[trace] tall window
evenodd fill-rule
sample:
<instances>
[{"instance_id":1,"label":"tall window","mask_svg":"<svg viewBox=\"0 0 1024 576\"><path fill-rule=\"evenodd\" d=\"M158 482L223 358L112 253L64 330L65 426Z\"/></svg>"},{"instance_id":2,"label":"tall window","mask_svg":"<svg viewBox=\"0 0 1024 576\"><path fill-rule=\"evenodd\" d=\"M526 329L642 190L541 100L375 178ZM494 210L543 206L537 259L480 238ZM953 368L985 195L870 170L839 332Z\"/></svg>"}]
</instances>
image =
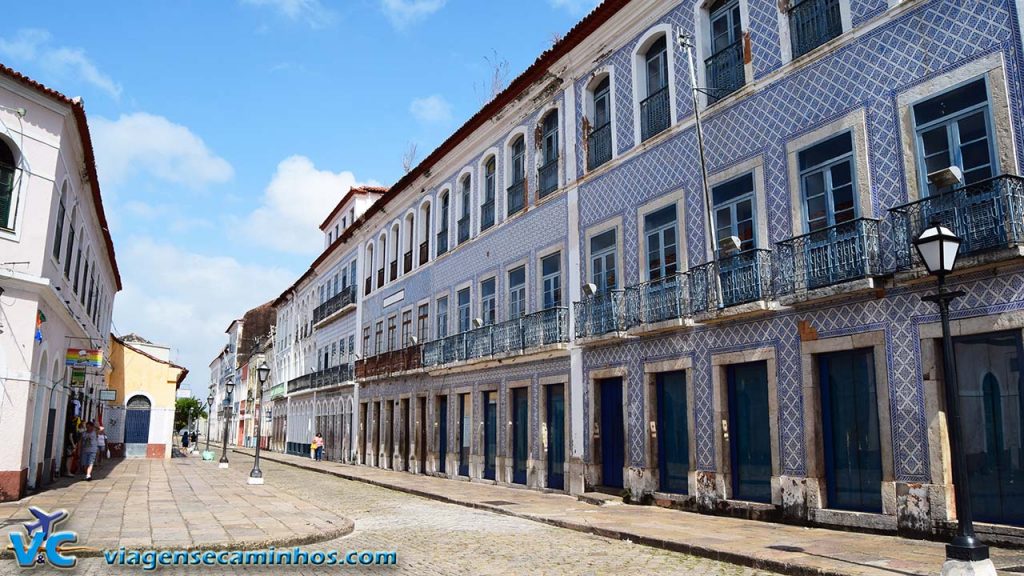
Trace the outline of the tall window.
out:
<instances>
[{"instance_id":1,"label":"tall window","mask_svg":"<svg viewBox=\"0 0 1024 576\"><path fill-rule=\"evenodd\" d=\"M542 258L541 263L542 285L544 309L562 306L561 289L561 256L559 251L546 257Z\"/></svg>"},{"instance_id":2,"label":"tall window","mask_svg":"<svg viewBox=\"0 0 1024 576\"><path fill-rule=\"evenodd\" d=\"M74 252L76 236L75 223L77 219L77 205L72 210L71 217L69 221L70 226L68 234L68 241L64 263L64 277L70 280L71 276L72 258Z\"/></svg>"},{"instance_id":3,"label":"tall window","mask_svg":"<svg viewBox=\"0 0 1024 576\"><path fill-rule=\"evenodd\" d=\"M440 339L444 338L448 336L448 297L445 296L438 299L436 305L437 338Z\"/></svg>"},{"instance_id":4,"label":"tall window","mask_svg":"<svg viewBox=\"0 0 1024 576\"><path fill-rule=\"evenodd\" d=\"M458 222L458 241L460 244L468 240L470 235L470 217L471 195L471 183L470 176L466 175L460 182L460 216Z\"/></svg>"},{"instance_id":5,"label":"tall window","mask_svg":"<svg viewBox=\"0 0 1024 576\"><path fill-rule=\"evenodd\" d=\"M520 135L515 139L510 148L511 158L511 185L508 189L507 208L507 214L510 216L522 210L525 206L525 141L524 137Z\"/></svg>"},{"instance_id":6,"label":"tall window","mask_svg":"<svg viewBox=\"0 0 1024 576\"><path fill-rule=\"evenodd\" d=\"M66 215L67 190L68 185L65 181L62 186L58 206L55 231L53 243L52 257L59 262L63 239L64 222Z\"/></svg>"},{"instance_id":7,"label":"tall window","mask_svg":"<svg viewBox=\"0 0 1024 576\"><path fill-rule=\"evenodd\" d=\"M421 209L421 215L420 219L422 230L420 235L419 254L419 265L425 264L429 259L429 241L431 233L431 208L430 204L424 204Z\"/></svg>"},{"instance_id":8,"label":"tall window","mask_svg":"<svg viewBox=\"0 0 1024 576\"><path fill-rule=\"evenodd\" d=\"M525 286L526 282L525 267L521 266L511 270L508 274L509 296L509 319L516 319L526 314L526 291Z\"/></svg>"},{"instance_id":9,"label":"tall window","mask_svg":"<svg viewBox=\"0 0 1024 576\"><path fill-rule=\"evenodd\" d=\"M417 336L420 343L426 342L429 338L429 304L422 304L418 307L417 328Z\"/></svg>"},{"instance_id":10,"label":"tall window","mask_svg":"<svg viewBox=\"0 0 1024 576\"><path fill-rule=\"evenodd\" d=\"M671 120L668 81L668 66L667 43L663 34L648 48L644 56L645 71L644 84L646 91L646 98L640 103L641 127L641 140L646 140L668 128Z\"/></svg>"},{"instance_id":11,"label":"tall window","mask_svg":"<svg viewBox=\"0 0 1024 576\"><path fill-rule=\"evenodd\" d=\"M592 170L610 160L612 155L610 80L606 75L593 89L593 124L588 135L587 149L588 169Z\"/></svg>"},{"instance_id":12,"label":"tall window","mask_svg":"<svg viewBox=\"0 0 1024 576\"><path fill-rule=\"evenodd\" d=\"M792 3L788 13L792 51L792 57L795 59L834 38L842 34L842 24L839 0L799 0Z\"/></svg>"},{"instance_id":13,"label":"tall window","mask_svg":"<svg viewBox=\"0 0 1024 576\"><path fill-rule=\"evenodd\" d=\"M373 282L372 282L374 267L374 252L372 243L367 246L366 252L365 265L367 272L367 277L365 283L365 290L364 292L367 296L372 290Z\"/></svg>"},{"instance_id":14,"label":"tall window","mask_svg":"<svg viewBox=\"0 0 1024 576\"><path fill-rule=\"evenodd\" d=\"M481 317L484 325L490 325L495 323L496 319L496 285L495 278L490 278L482 281L480 287Z\"/></svg>"},{"instance_id":15,"label":"tall window","mask_svg":"<svg viewBox=\"0 0 1024 576\"><path fill-rule=\"evenodd\" d=\"M439 215L440 221L437 236L436 249L438 257L448 251L448 238L450 206L450 196L447 191L442 193L439 201L440 205Z\"/></svg>"},{"instance_id":16,"label":"tall window","mask_svg":"<svg viewBox=\"0 0 1024 576\"><path fill-rule=\"evenodd\" d=\"M676 220L676 208L674 204L645 215L645 224L648 279L654 280L673 275L677 272L677 243Z\"/></svg>"},{"instance_id":17,"label":"tall window","mask_svg":"<svg viewBox=\"0 0 1024 576\"><path fill-rule=\"evenodd\" d=\"M458 328L459 332L467 332L470 328L471 313L470 304L470 292L469 288L461 289L457 294L457 298Z\"/></svg>"},{"instance_id":18,"label":"tall window","mask_svg":"<svg viewBox=\"0 0 1024 576\"><path fill-rule=\"evenodd\" d=\"M383 331L383 319L376 322L374 353L377 354L384 352Z\"/></svg>"},{"instance_id":19,"label":"tall window","mask_svg":"<svg viewBox=\"0 0 1024 576\"><path fill-rule=\"evenodd\" d=\"M591 281L596 287L596 292L606 292L617 288L616 259L616 230L612 229L592 237L590 241Z\"/></svg>"},{"instance_id":20,"label":"tall window","mask_svg":"<svg viewBox=\"0 0 1024 576\"><path fill-rule=\"evenodd\" d=\"M806 232L810 232L854 219L856 215L856 209L853 173L853 160L852 133L846 132L805 149L798 154L798 160L805 213Z\"/></svg>"},{"instance_id":21,"label":"tall window","mask_svg":"<svg viewBox=\"0 0 1024 576\"><path fill-rule=\"evenodd\" d=\"M749 173L713 187L712 194L714 204L715 224L720 245L726 237L738 237L740 251L756 248L756 239L754 233L754 218L755 212L753 174Z\"/></svg>"},{"instance_id":22,"label":"tall window","mask_svg":"<svg viewBox=\"0 0 1024 576\"><path fill-rule=\"evenodd\" d=\"M75 294L79 294L79 283L81 267L82 255L82 250L80 245L76 252L75 265L73 284L73 290Z\"/></svg>"},{"instance_id":23,"label":"tall window","mask_svg":"<svg viewBox=\"0 0 1024 576\"><path fill-rule=\"evenodd\" d=\"M13 230L17 207L15 195L15 183L16 165L13 150L4 142L0 140L0 229Z\"/></svg>"},{"instance_id":24,"label":"tall window","mask_svg":"<svg viewBox=\"0 0 1024 576\"><path fill-rule=\"evenodd\" d=\"M402 313L401 341L403 347L410 346L412 345L412 310L407 310Z\"/></svg>"},{"instance_id":25,"label":"tall window","mask_svg":"<svg viewBox=\"0 0 1024 576\"><path fill-rule=\"evenodd\" d=\"M387 319L388 326L387 331L387 350L397 350L397 345L396 339L397 333L397 317L393 315Z\"/></svg>"},{"instance_id":26,"label":"tall window","mask_svg":"<svg viewBox=\"0 0 1024 576\"><path fill-rule=\"evenodd\" d=\"M710 55L705 62L709 102L714 102L739 89L745 81L739 0L718 0L710 9Z\"/></svg>"},{"instance_id":27,"label":"tall window","mask_svg":"<svg viewBox=\"0 0 1024 576\"><path fill-rule=\"evenodd\" d=\"M997 174L996 158L991 130L990 110L985 80L981 78L914 105L913 113L917 137L918 164L922 190L926 188L929 194L943 193L928 181L928 175L951 166L957 166L963 171L964 183L969 184L989 178Z\"/></svg>"},{"instance_id":28,"label":"tall window","mask_svg":"<svg viewBox=\"0 0 1024 576\"><path fill-rule=\"evenodd\" d=\"M481 205L481 216L480 227L481 231L488 229L494 224L495 216L496 165L495 157L491 156L486 162L484 168L484 180L483 201Z\"/></svg>"},{"instance_id":29,"label":"tall window","mask_svg":"<svg viewBox=\"0 0 1024 576\"><path fill-rule=\"evenodd\" d=\"M362 354L366 357L371 356L370 343L370 326L368 325L363 327L363 331Z\"/></svg>"},{"instance_id":30,"label":"tall window","mask_svg":"<svg viewBox=\"0 0 1024 576\"><path fill-rule=\"evenodd\" d=\"M542 135L541 148L543 165L538 169L538 184L539 196L543 197L557 189L558 185L558 173L557 169L559 153L558 134L558 113L555 109L545 117L542 124Z\"/></svg>"}]
</instances>

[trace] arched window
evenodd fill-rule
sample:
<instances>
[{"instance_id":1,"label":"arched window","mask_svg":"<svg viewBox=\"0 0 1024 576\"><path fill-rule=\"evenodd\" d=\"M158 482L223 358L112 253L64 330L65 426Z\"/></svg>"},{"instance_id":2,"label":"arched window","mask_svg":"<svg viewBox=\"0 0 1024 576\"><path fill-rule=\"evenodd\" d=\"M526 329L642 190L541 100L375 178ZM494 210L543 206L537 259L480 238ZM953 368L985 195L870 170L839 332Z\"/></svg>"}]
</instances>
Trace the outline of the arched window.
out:
<instances>
[{"instance_id":1,"label":"arched window","mask_svg":"<svg viewBox=\"0 0 1024 576\"><path fill-rule=\"evenodd\" d=\"M496 179L496 159L492 156L486 160L484 167L483 184L483 198L481 206L480 227L481 232L493 226L495 219L495 201Z\"/></svg>"},{"instance_id":2,"label":"arched window","mask_svg":"<svg viewBox=\"0 0 1024 576\"><path fill-rule=\"evenodd\" d=\"M390 282L398 278L398 258L400 242L400 225L396 222L392 225L390 243L391 248L389 269L390 267L389 276Z\"/></svg>"},{"instance_id":3,"label":"arched window","mask_svg":"<svg viewBox=\"0 0 1024 576\"><path fill-rule=\"evenodd\" d=\"M457 236L459 245L468 240L470 235L470 217L471 195L471 179L467 173L460 181L460 200Z\"/></svg>"},{"instance_id":4,"label":"arched window","mask_svg":"<svg viewBox=\"0 0 1024 576\"><path fill-rule=\"evenodd\" d=\"M666 35L660 34L643 53L643 72L641 77L642 99L640 103L641 140L644 141L667 129L671 122L668 57Z\"/></svg>"},{"instance_id":5,"label":"arched window","mask_svg":"<svg viewBox=\"0 0 1024 576\"><path fill-rule=\"evenodd\" d=\"M559 121L557 108L545 116L542 122L542 139L541 144L542 164L538 171L538 197L544 197L558 188L559 129Z\"/></svg>"},{"instance_id":6,"label":"arched window","mask_svg":"<svg viewBox=\"0 0 1024 576\"><path fill-rule=\"evenodd\" d=\"M15 191L15 181L16 165L14 153L8 144L0 139L0 229L13 230L17 207Z\"/></svg>"},{"instance_id":7,"label":"arched window","mask_svg":"<svg viewBox=\"0 0 1024 576\"><path fill-rule=\"evenodd\" d=\"M65 181L62 186L57 208L57 215L55 225L55 230L52 249L52 255L55 260L59 262L60 258L63 239L64 221L66 217L66 207L68 183Z\"/></svg>"},{"instance_id":8,"label":"arched window","mask_svg":"<svg viewBox=\"0 0 1024 576\"><path fill-rule=\"evenodd\" d=\"M592 170L610 160L613 154L612 137L612 125L610 82L610 76L606 75L590 89L590 109L589 114L592 120L587 138L587 164L588 170Z\"/></svg>"},{"instance_id":9,"label":"arched window","mask_svg":"<svg viewBox=\"0 0 1024 576\"><path fill-rule=\"evenodd\" d=\"M385 270L388 256L387 247L387 242L386 233L382 232L378 239L378 246L377 250L379 265L377 272L377 287L379 288L383 286L385 281Z\"/></svg>"},{"instance_id":10,"label":"arched window","mask_svg":"<svg viewBox=\"0 0 1024 576\"><path fill-rule=\"evenodd\" d=\"M69 221L70 226L68 236L68 242L65 254L64 269L64 275L66 279L70 280L71 276L72 258L74 252L76 236L75 224L77 220L77 205L72 210L71 217Z\"/></svg>"},{"instance_id":11,"label":"arched window","mask_svg":"<svg viewBox=\"0 0 1024 576\"><path fill-rule=\"evenodd\" d=\"M436 246L436 252L438 256L442 255L448 251L448 235L449 225L450 197L447 190L441 193L439 202L440 206L439 213L439 222Z\"/></svg>"},{"instance_id":12,"label":"arched window","mask_svg":"<svg viewBox=\"0 0 1024 576\"><path fill-rule=\"evenodd\" d=\"M405 217L405 251L403 255L403 273L407 273L411 271L413 267L413 257L415 237L415 219L414 214L410 213Z\"/></svg>"},{"instance_id":13,"label":"arched window","mask_svg":"<svg viewBox=\"0 0 1024 576\"><path fill-rule=\"evenodd\" d=\"M431 233L431 206L429 202L425 202L420 209L420 216L419 220L421 224L421 228L419 242L419 265L425 264L429 259L429 241Z\"/></svg>"},{"instance_id":14,"label":"arched window","mask_svg":"<svg viewBox=\"0 0 1024 576\"><path fill-rule=\"evenodd\" d=\"M526 191L525 176L525 139L521 134L513 142L509 148L510 158L511 180L511 184L507 191L507 215L510 216L522 210L525 206L525 195Z\"/></svg>"}]
</instances>

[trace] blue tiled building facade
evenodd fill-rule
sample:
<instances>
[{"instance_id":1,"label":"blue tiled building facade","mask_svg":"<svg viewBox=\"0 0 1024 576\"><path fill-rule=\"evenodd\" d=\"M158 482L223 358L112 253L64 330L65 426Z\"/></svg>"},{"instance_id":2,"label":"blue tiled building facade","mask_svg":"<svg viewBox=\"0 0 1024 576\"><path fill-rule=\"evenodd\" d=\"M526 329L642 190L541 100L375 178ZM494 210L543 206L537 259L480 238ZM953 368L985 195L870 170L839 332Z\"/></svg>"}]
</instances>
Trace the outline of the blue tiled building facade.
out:
<instances>
[{"instance_id":1,"label":"blue tiled building facade","mask_svg":"<svg viewBox=\"0 0 1024 576\"><path fill-rule=\"evenodd\" d=\"M1009 0L749 0L697 1L606 1L367 211L337 242L358 250L357 431L354 456L360 463L422 473L583 493L598 489L706 512L923 534L940 532L956 516L949 473L937 311L921 298L936 286L916 257L911 242L932 220L945 224L964 239L956 274L947 281L966 293L953 304L953 324L976 514L984 523L1024 527L1024 395L1018 369L1024 316L1024 182L1017 177L1024 147L1019 119L1022 112L1020 4ZM698 142L695 103L700 114L704 167ZM690 62L699 91L692 91Z\"/></svg>"}]
</instances>

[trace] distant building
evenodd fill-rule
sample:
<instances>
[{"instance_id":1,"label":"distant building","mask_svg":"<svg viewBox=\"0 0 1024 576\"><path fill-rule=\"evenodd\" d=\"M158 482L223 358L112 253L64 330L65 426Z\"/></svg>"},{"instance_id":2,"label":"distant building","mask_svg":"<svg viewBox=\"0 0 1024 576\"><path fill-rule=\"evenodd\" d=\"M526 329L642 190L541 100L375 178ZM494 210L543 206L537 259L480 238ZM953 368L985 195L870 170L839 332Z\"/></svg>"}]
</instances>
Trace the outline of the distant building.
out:
<instances>
[{"instance_id":1,"label":"distant building","mask_svg":"<svg viewBox=\"0 0 1024 576\"><path fill-rule=\"evenodd\" d=\"M177 392L189 371L170 361L168 347L158 345L137 337L120 339L111 334L109 362L111 369L108 375L107 388L115 391L116 397L108 403L106 424L108 439L113 453L131 458L169 458L174 437L174 417Z\"/></svg>"},{"instance_id":2,"label":"distant building","mask_svg":"<svg viewBox=\"0 0 1024 576\"><path fill-rule=\"evenodd\" d=\"M122 285L104 212L84 106L80 100L69 98L0 64L0 398L0 500L20 499L28 489L45 485L64 470L69 460L63 457L68 438L83 421L105 419L98 395L104 380L104 361L114 298ZM73 370L69 361L84 365Z\"/></svg>"}]
</instances>

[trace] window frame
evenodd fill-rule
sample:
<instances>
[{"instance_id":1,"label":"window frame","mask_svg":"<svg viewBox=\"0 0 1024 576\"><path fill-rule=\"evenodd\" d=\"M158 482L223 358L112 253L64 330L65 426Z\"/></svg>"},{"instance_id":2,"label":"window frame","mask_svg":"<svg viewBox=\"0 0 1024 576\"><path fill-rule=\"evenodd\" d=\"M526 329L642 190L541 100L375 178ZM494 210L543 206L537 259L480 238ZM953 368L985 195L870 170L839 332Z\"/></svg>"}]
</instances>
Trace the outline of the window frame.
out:
<instances>
[{"instance_id":1,"label":"window frame","mask_svg":"<svg viewBox=\"0 0 1024 576\"><path fill-rule=\"evenodd\" d=\"M831 184L831 169L844 162L850 162L851 193L853 204L853 217L843 222L855 220L861 216L861 208L859 198L860 191L858 185L857 160L857 147L855 129L851 127L840 131L817 141L796 151L799 193L802 212L801 230L805 233L811 233L806 183L807 177L820 172L824 174L824 186L823 193L826 205L826 225L818 230L838 225L835 219L833 188ZM799 163L800 154L843 134L847 135L850 139L850 151L808 168L801 169Z\"/></svg>"},{"instance_id":2,"label":"window frame","mask_svg":"<svg viewBox=\"0 0 1024 576\"><path fill-rule=\"evenodd\" d=\"M564 293L562 275L563 266L562 255L562 251L560 248L543 255L538 256L539 277L541 288L541 310L564 307ZM544 273L544 263L553 258L558 263L558 267L556 271L551 273ZM558 300L548 307L548 295L549 291L557 294ZM558 280L550 291L548 284L553 279Z\"/></svg>"},{"instance_id":3,"label":"window frame","mask_svg":"<svg viewBox=\"0 0 1024 576\"><path fill-rule=\"evenodd\" d=\"M672 276L680 272L682 244L680 240L679 213L677 204L671 203L648 210L643 214L644 232L643 242L644 246L644 276L647 281L658 280ZM652 277L650 257L651 251L650 244L652 235L658 235L660 243L659 250L660 263L659 268L660 272L658 278ZM648 230L646 224L647 217L661 211L672 211L672 223L658 226L652 230ZM675 258L673 265L675 269L671 272L667 271L669 267L666 263L666 246L663 234L669 229L673 229Z\"/></svg>"}]
</instances>

